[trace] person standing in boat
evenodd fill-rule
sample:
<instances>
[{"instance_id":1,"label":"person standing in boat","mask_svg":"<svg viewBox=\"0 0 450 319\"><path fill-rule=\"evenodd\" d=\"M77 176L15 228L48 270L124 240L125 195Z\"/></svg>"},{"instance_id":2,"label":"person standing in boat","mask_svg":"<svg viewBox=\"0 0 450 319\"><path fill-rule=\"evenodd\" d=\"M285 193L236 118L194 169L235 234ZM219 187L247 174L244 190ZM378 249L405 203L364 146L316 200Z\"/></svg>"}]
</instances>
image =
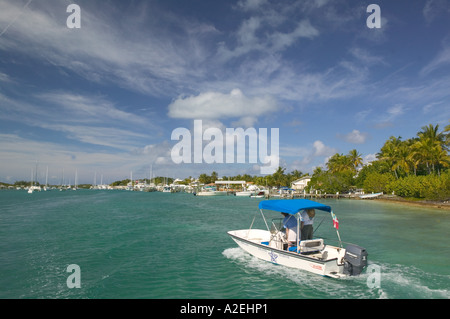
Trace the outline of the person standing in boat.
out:
<instances>
[{"instance_id":1,"label":"person standing in boat","mask_svg":"<svg viewBox=\"0 0 450 319\"><path fill-rule=\"evenodd\" d=\"M301 233L301 240L306 240L313 239L313 225L315 214L315 210L313 209L305 209L301 214L301 221L300 225Z\"/></svg>"},{"instance_id":2,"label":"person standing in boat","mask_svg":"<svg viewBox=\"0 0 450 319\"><path fill-rule=\"evenodd\" d=\"M287 251L291 247L297 246L296 242L297 240L297 219L292 215L285 213L280 213L284 216L283 225L283 226L286 230L286 238L288 242L288 244Z\"/></svg>"}]
</instances>

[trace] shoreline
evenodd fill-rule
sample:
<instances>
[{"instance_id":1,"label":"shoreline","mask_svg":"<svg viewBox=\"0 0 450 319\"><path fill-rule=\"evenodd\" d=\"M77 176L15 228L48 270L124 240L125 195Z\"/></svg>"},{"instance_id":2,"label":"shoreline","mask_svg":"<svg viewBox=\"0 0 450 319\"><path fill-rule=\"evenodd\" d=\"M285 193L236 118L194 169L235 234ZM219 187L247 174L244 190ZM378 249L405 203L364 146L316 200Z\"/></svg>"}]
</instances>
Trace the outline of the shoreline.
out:
<instances>
[{"instance_id":1,"label":"shoreline","mask_svg":"<svg viewBox=\"0 0 450 319\"><path fill-rule=\"evenodd\" d=\"M444 210L450 210L450 202L437 201L413 200L404 199L399 197L386 197L388 196L384 197L374 198L373 200L390 203L406 205L406 206L410 206L423 207L439 209Z\"/></svg>"}]
</instances>

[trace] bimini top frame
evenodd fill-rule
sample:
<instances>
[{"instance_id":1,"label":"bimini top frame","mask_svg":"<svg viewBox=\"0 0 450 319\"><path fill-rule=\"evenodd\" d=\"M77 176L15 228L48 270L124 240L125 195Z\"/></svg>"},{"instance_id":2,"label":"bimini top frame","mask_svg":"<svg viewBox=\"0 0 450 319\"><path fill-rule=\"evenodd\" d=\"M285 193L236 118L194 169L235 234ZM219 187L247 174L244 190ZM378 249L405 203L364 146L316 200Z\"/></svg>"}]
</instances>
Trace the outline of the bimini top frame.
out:
<instances>
[{"instance_id":1,"label":"bimini top frame","mask_svg":"<svg viewBox=\"0 0 450 319\"><path fill-rule=\"evenodd\" d=\"M275 211L292 215L296 215L301 211L307 209L313 209L330 213L333 219L333 224L336 229L337 234L341 247L342 245L340 237L338 230L338 224L337 219L332 210L331 207L314 201L306 199L294 199L290 200L265 200L260 202L258 206L267 228L269 230L266 220L262 211L263 209ZM297 217L297 227L299 227L299 223L300 213ZM297 231L297 238L299 235L299 228Z\"/></svg>"}]
</instances>

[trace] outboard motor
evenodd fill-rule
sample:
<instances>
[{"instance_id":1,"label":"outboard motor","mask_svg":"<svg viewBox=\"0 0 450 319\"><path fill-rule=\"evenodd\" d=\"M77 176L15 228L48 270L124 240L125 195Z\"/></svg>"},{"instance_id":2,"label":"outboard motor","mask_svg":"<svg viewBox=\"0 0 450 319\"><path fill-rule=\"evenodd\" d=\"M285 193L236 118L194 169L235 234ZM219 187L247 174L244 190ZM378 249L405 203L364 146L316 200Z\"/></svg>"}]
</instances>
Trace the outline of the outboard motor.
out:
<instances>
[{"instance_id":1,"label":"outboard motor","mask_svg":"<svg viewBox=\"0 0 450 319\"><path fill-rule=\"evenodd\" d=\"M362 270L367 266L367 258L368 254L365 248L356 245L350 244L346 246L346 251L344 257L344 271L343 269L344 274L351 276L355 276L361 274Z\"/></svg>"}]
</instances>

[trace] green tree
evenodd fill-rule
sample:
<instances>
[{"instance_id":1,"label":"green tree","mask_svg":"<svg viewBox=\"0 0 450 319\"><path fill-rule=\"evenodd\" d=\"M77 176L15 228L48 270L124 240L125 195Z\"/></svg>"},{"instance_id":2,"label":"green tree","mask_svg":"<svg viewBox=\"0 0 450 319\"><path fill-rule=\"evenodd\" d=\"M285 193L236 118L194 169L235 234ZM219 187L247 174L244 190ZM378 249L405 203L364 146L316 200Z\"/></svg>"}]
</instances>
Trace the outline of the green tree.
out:
<instances>
[{"instance_id":1,"label":"green tree","mask_svg":"<svg viewBox=\"0 0 450 319\"><path fill-rule=\"evenodd\" d=\"M425 165L428 174L436 173L440 174L441 170L449 166L449 157L447 153L446 140L446 135L442 132L438 133L439 125L434 126L430 123L428 126L424 126L416 135L420 138L412 145L412 153L411 155L414 159L414 165L418 166L421 164Z\"/></svg>"},{"instance_id":2,"label":"green tree","mask_svg":"<svg viewBox=\"0 0 450 319\"><path fill-rule=\"evenodd\" d=\"M345 155L336 153L331 157L330 158L327 163L328 170L333 173L342 172L353 169L353 165L352 161L350 157Z\"/></svg>"},{"instance_id":3,"label":"green tree","mask_svg":"<svg viewBox=\"0 0 450 319\"><path fill-rule=\"evenodd\" d=\"M286 186L286 181L287 181L286 177L284 173L286 169L279 166L276 172L272 174L273 182L274 182L274 186L278 186L278 187L282 186Z\"/></svg>"},{"instance_id":4,"label":"green tree","mask_svg":"<svg viewBox=\"0 0 450 319\"><path fill-rule=\"evenodd\" d=\"M392 191L390 187L390 185L394 180L395 182L395 177L391 174L389 173L381 174L377 172L372 172L368 173L363 183L363 188L366 193L374 192L375 193L383 192L385 193L389 193Z\"/></svg>"},{"instance_id":5,"label":"green tree","mask_svg":"<svg viewBox=\"0 0 450 319\"><path fill-rule=\"evenodd\" d=\"M399 178L399 173L397 169L404 165L398 163L404 161L400 158L406 154L400 150L403 144L403 141L401 141L401 137L397 137L391 136L388 141L387 140L377 155L378 159L385 162L391 169L394 173L397 179Z\"/></svg>"},{"instance_id":6,"label":"green tree","mask_svg":"<svg viewBox=\"0 0 450 319\"><path fill-rule=\"evenodd\" d=\"M213 171L210 177L210 182L213 183L218 180L218 176L217 172Z\"/></svg>"},{"instance_id":7,"label":"green tree","mask_svg":"<svg viewBox=\"0 0 450 319\"><path fill-rule=\"evenodd\" d=\"M350 151L347 156L349 157L349 162L353 165L353 169L356 171L358 167L362 165L363 163L361 154L355 149L354 149Z\"/></svg>"},{"instance_id":8,"label":"green tree","mask_svg":"<svg viewBox=\"0 0 450 319\"><path fill-rule=\"evenodd\" d=\"M449 149L450 145L450 124L446 126L443 133L444 133L445 138L444 139L444 143L447 151Z\"/></svg>"},{"instance_id":9,"label":"green tree","mask_svg":"<svg viewBox=\"0 0 450 319\"><path fill-rule=\"evenodd\" d=\"M201 174L200 174L199 178L199 182L203 184L207 184L211 183L211 177L204 173L203 173Z\"/></svg>"}]
</instances>

